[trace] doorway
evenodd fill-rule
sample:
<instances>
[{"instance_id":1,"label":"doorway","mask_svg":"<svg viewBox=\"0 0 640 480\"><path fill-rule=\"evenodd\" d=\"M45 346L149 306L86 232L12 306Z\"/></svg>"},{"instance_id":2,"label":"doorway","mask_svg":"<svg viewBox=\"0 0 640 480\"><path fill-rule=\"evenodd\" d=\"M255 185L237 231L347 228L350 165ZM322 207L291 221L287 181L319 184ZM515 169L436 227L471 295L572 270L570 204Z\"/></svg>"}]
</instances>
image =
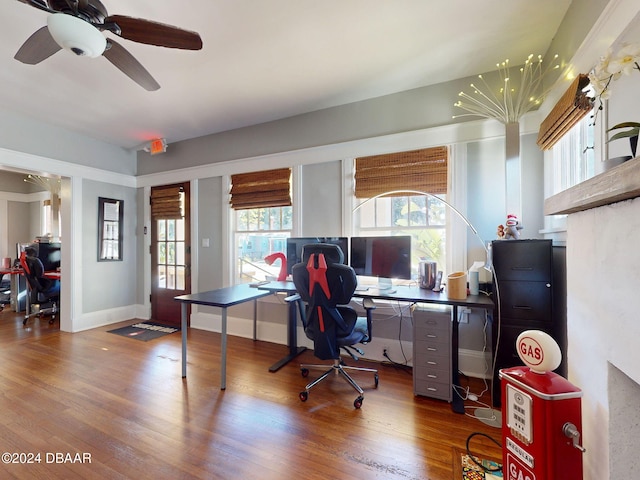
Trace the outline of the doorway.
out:
<instances>
[{"instance_id":1,"label":"doorway","mask_svg":"<svg viewBox=\"0 0 640 480\"><path fill-rule=\"evenodd\" d=\"M180 326L181 318L181 304L173 299L177 296L191 293L190 264L191 260L190 229L190 183L181 183L151 188L151 320L165 325Z\"/></svg>"}]
</instances>

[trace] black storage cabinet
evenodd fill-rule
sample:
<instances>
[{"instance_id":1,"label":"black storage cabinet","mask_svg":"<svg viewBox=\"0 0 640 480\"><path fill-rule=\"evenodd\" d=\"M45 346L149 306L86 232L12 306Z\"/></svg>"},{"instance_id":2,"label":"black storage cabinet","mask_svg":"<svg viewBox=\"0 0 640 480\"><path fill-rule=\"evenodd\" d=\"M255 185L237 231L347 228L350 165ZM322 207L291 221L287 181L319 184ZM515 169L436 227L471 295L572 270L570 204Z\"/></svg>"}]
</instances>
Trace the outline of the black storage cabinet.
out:
<instances>
[{"instance_id":1,"label":"black storage cabinet","mask_svg":"<svg viewBox=\"0 0 640 480\"><path fill-rule=\"evenodd\" d=\"M496 304L492 327L493 348L496 364L493 373L493 402L495 407L500 407L501 403L500 381L498 375L500 369L523 364L517 353L515 343L518 336L522 331L533 329L544 331L556 339L563 351L563 344L558 337L559 328L554 313L554 256L551 240L529 239L531 240L497 240L492 242L492 261L494 272L494 300Z\"/></svg>"}]
</instances>

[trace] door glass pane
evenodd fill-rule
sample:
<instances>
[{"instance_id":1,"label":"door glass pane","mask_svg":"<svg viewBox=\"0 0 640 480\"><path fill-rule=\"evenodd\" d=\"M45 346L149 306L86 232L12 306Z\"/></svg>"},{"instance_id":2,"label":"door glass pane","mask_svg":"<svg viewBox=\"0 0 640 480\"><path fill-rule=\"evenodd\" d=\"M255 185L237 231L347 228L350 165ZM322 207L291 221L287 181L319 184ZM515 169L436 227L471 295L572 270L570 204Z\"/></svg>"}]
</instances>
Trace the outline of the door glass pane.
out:
<instances>
[{"instance_id":1,"label":"door glass pane","mask_svg":"<svg viewBox=\"0 0 640 480\"><path fill-rule=\"evenodd\" d=\"M185 267L177 267L176 270L176 289L180 290L184 290L185 288L185 277L186 271Z\"/></svg>"},{"instance_id":2,"label":"door glass pane","mask_svg":"<svg viewBox=\"0 0 640 480\"><path fill-rule=\"evenodd\" d=\"M158 288L166 288L166 267L159 264L158 269Z\"/></svg>"},{"instance_id":3,"label":"door glass pane","mask_svg":"<svg viewBox=\"0 0 640 480\"><path fill-rule=\"evenodd\" d=\"M184 242L178 242L176 245L176 264L179 265L185 265L185 246Z\"/></svg>"},{"instance_id":4,"label":"door glass pane","mask_svg":"<svg viewBox=\"0 0 640 480\"><path fill-rule=\"evenodd\" d=\"M167 270L167 284L166 288L171 289L175 289L175 267L171 266L168 266L166 272Z\"/></svg>"},{"instance_id":5,"label":"door glass pane","mask_svg":"<svg viewBox=\"0 0 640 480\"><path fill-rule=\"evenodd\" d=\"M176 221L172 219L173 220L167 220L167 239L170 240L175 240L176 226Z\"/></svg>"},{"instance_id":6,"label":"door glass pane","mask_svg":"<svg viewBox=\"0 0 640 480\"><path fill-rule=\"evenodd\" d=\"M165 242L158 242L158 264L166 264L166 246Z\"/></svg>"},{"instance_id":7,"label":"door glass pane","mask_svg":"<svg viewBox=\"0 0 640 480\"><path fill-rule=\"evenodd\" d=\"M167 262L165 262L169 265L175 265L176 261L175 262L176 257L175 254L176 246L175 242L168 242L167 247Z\"/></svg>"},{"instance_id":8,"label":"door glass pane","mask_svg":"<svg viewBox=\"0 0 640 480\"><path fill-rule=\"evenodd\" d=\"M184 241L185 239L185 230L184 223L185 225L184 219L180 219L176 221L176 240L180 241Z\"/></svg>"},{"instance_id":9,"label":"door glass pane","mask_svg":"<svg viewBox=\"0 0 640 480\"><path fill-rule=\"evenodd\" d=\"M158 240L165 240L166 238L166 224L164 220L158 220L157 223L157 236Z\"/></svg>"}]
</instances>

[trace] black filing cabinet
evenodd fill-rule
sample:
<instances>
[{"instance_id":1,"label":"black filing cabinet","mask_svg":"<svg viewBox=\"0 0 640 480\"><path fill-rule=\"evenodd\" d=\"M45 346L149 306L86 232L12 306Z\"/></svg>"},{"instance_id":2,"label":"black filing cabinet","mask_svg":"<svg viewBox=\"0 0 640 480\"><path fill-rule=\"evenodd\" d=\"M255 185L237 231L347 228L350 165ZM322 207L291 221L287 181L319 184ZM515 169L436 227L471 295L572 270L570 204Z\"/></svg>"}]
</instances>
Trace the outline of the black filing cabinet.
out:
<instances>
[{"instance_id":1,"label":"black filing cabinet","mask_svg":"<svg viewBox=\"0 0 640 480\"><path fill-rule=\"evenodd\" d=\"M497 352L493 380L493 404L498 408L501 404L500 381L498 375L500 369L523 364L517 353L515 343L518 336L522 331L533 329L545 331L557 340L557 327L554 320L553 253L551 240L532 240L497 240L492 242L492 262L495 275L494 282L494 297L496 304L493 322L493 352Z\"/></svg>"}]
</instances>

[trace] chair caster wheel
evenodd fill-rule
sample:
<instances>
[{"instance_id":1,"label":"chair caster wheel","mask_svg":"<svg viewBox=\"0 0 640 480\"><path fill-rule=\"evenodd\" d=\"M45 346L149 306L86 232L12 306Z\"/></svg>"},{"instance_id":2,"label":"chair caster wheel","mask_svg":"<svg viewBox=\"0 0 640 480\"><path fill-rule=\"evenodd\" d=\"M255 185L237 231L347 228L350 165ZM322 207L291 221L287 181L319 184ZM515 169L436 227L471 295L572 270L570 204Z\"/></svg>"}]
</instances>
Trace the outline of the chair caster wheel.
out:
<instances>
[{"instance_id":1,"label":"chair caster wheel","mask_svg":"<svg viewBox=\"0 0 640 480\"><path fill-rule=\"evenodd\" d=\"M48 325L53 325L55 321L55 319L51 318L53 319L50 319L48 323L50 324ZM376 384L377 386L377 381Z\"/></svg>"},{"instance_id":2,"label":"chair caster wheel","mask_svg":"<svg viewBox=\"0 0 640 480\"><path fill-rule=\"evenodd\" d=\"M376 373L375 372L374 377L375 388L378 388L379 382L379 375Z\"/></svg>"},{"instance_id":3,"label":"chair caster wheel","mask_svg":"<svg viewBox=\"0 0 640 480\"><path fill-rule=\"evenodd\" d=\"M363 396L358 396L354 402L354 406L356 409L360 409L362 405L364 398Z\"/></svg>"},{"instance_id":4,"label":"chair caster wheel","mask_svg":"<svg viewBox=\"0 0 640 480\"><path fill-rule=\"evenodd\" d=\"M307 401L308 397L308 392L306 391L301 391L299 395L300 400L303 402Z\"/></svg>"},{"instance_id":5,"label":"chair caster wheel","mask_svg":"<svg viewBox=\"0 0 640 480\"><path fill-rule=\"evenodd\" d=\"M23 321L23 326L26 326L26 324L28 320L28 318L25 318Z\"/></svg>"},{"instance_id":6,"label":"chair caster wheel","mask_svg":"<svg viewBox=\"0 0 640 480\"><path fill-rule=\"evenodd\" d=\"M301 374L303 378L306 378L309 374L309 369L303 368L301 370Z\"/></svg>"}]
</instances>

